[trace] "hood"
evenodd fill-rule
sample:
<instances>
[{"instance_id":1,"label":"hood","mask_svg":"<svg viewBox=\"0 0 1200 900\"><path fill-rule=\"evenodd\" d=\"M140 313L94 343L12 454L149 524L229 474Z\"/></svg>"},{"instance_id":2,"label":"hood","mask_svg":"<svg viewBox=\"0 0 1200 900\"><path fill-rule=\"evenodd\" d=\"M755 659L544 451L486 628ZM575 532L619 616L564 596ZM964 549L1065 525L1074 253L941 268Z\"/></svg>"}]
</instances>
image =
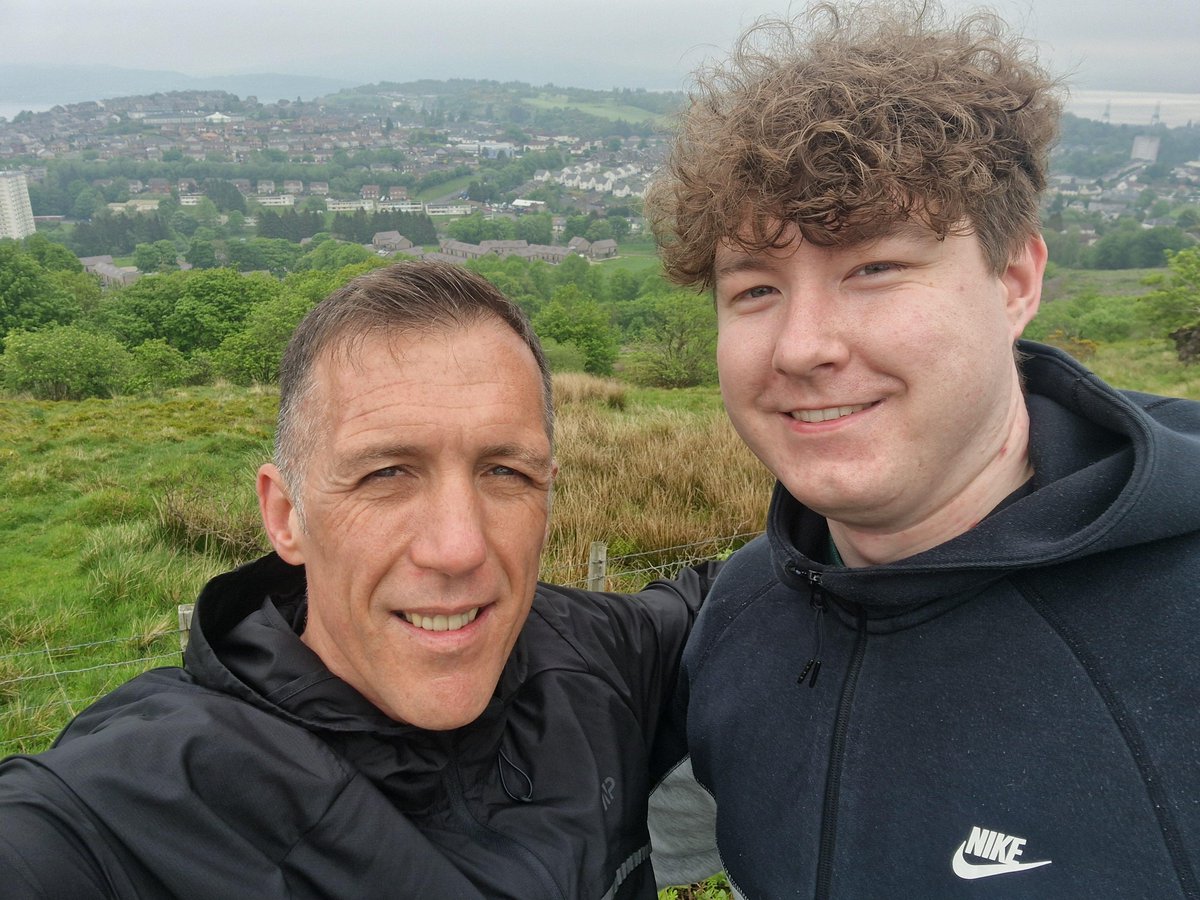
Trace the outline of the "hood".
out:
<instances>
[{"instance_id":1,"label":"hood","mask_svg":"<svg viewBox=\"0 0 1200 900\"><path fill-rule=\"evenodd\" d=\"M1200 522L1200 403L1114 390L1061 351L1029 342L1020 342L1031 427L1030 454L1035 476L972 530L928 551L885 565L846 569L821 564L828 532L824 518L801 505L780 484L776 486L768 518L768 536L778 577L799 589L818 579L835 596L877 609L907 607L980 589L1014 570L1055 564L1199 530Z\"/></svg>"},{"instance_id":2,"label":"hood","mask_svg":"<svg viewBox=\"0 0 1200 900\"><path fill-rule=\"evenodd\" d=\"M334 675L301 639L307 608L305 568L287 563L274 553L214 578L206 585L196 603L184 666L201 684L244 701L312 731L348 735L366 733L380 737L402 737L409 743L445 746L455 743L459 730L447 732L429 732L389 718L349 684ZM527 670L525 649L519 639L494 695L480 718L466 726L476 746L485 734L499 742L505 709Z\"/></svg>"}]
</instances>

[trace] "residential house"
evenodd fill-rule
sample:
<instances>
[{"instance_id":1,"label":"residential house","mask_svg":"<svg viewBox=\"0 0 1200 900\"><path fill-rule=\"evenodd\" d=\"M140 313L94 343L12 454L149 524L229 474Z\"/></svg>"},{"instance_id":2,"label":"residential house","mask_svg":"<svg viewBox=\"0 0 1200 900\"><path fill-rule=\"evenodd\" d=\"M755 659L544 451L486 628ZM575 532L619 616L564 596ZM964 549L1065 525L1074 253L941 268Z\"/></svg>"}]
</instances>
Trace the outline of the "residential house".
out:
<instances>
[{"instance_id":1,"label":"residential house","mask_svg":"<svg viewBox=\"0 0 1200 900\"><path fill-rule=\"evenodd\" d=\"M372 246L378 253L391 253L409 250L414 246L412 241L403 236L398 231L377 232L372 239Z\"/></svg>"},{"instance_id":2,"label":"residential house","mask_svg":"<svg viewBox=\"0 0 1200 900\"><path fill-rule=\"evenodd\" d=\"M617 241L610 239L604 239L592 243L588 251L588 256L593 259L605 259L617 256L618 252Z\"/></svg>"}]
</instances>

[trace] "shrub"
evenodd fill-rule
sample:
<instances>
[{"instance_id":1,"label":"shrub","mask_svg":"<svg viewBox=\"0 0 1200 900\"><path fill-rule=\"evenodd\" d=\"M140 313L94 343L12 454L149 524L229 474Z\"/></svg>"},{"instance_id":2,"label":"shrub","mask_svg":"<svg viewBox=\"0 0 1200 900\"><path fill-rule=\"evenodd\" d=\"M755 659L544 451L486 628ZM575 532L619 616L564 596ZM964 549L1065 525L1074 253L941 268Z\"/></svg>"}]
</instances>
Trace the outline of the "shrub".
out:
<instances>
[{"instance_id":1,"label":"shrub","mask_svg":"<svg viewBox=\"0 0 1200 900\"><path fill-rule=\"evenodd\" d=\"M35 332L12 332L5 340L4 381L9 390L30 392L37 399L64 400L114 396L128 383L131 367L130 355L115 338L86 331L76 326L58 326Z\"/></svg>"},{"instance_id":2,"label":"shrub","mask_svg":"<svg viewBox=\"0 0 1200 900\"><path fill-rule=\"evenodd\" d=\"M127 387L130 392L159 392L168 388L182 386L194 376L194 369L182 353L168 344L165 340L160 338L143 342L131 351L131 373Z\"/></svg>"},{"instance_id":3,"label":"shrub","mask_svg":"<svg viewBox=\"0 0 1200 900\"><path fill-rule=\"evenodd\" d=\"M227 337L213 353L213 362L220 375L239 385L276 383L283 352L294 330L313 305L305 296L289 295L261 303L250 311L243 329Z\"/></svg>"}]
</instances>

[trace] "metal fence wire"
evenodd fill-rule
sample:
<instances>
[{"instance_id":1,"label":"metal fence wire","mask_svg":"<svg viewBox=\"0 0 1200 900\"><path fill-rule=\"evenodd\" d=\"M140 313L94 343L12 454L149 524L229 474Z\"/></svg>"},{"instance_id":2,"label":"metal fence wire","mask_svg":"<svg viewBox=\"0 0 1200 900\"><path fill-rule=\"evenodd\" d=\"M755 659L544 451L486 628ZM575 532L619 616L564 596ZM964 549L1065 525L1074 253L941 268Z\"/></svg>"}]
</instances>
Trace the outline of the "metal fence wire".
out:
<instances>
[{"instance_id":1,"label":"metal fence wire","mask_svg":"<svg viewBox=\"0 0 1200 900\"><path fill-rule=\"evenodd\" d=\"M0 734L9 731L11 736L0 738L0 757L54 737L59 729L42 728L13 736L5 721L20 715L29 715L32 706L23 697L23 690L47 681L55 682L57 695L36 705L37 721L65 722L100 696L68 697L63 680L95 673L125 674L129 678L156 666L180 665L190 625L191 603L179 606L179 627L60 646L23 649L0 653L0 669L33 668L38 670L0 679ZM710 538L638 553L608 556L606 544L594 542L586 578L555 579L555 573L579 573L579 565L552 567L543 572L543 576L562 585L597 590L633 590L653 580L673 576L681 567L724 555L756 536L758 531ZM62 668L58 664L120 645L140 650L128 658Z\"/></svg>"}]
</instances>

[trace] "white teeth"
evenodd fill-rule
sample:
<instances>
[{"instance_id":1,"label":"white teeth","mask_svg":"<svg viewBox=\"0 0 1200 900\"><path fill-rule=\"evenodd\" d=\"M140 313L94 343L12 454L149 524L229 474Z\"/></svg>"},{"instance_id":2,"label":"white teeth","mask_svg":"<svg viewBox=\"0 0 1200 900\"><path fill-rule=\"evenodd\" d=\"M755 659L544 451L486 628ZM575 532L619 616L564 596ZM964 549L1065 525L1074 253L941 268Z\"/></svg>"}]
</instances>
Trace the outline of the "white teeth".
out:
<instances>
[{"instance_id":1,"label":"white teeth","mask_svg":"<svg viewBox=\"0 0 1200 900\"><path fill-rule=\"evenodd\" d=\"M473 608L465 613L452 615L436 615L431 617L412 614L406 612L401 614L405 620L417 627L429 631L457 631L476 619L480 608Z\"/></svg>"},{"instance_id":2,"label":"white teeth","mask_svg":"<svg viewBox=\"0 0 1200 900\"><path fill-rule=\"evenodd\" d=\"M794 411L790 413L792 418L808 423L817 423L847 416L867 408L871 404L858 404L860 405L832 407L823 409L803 410Z\"/></svg>"}]
</instances>

